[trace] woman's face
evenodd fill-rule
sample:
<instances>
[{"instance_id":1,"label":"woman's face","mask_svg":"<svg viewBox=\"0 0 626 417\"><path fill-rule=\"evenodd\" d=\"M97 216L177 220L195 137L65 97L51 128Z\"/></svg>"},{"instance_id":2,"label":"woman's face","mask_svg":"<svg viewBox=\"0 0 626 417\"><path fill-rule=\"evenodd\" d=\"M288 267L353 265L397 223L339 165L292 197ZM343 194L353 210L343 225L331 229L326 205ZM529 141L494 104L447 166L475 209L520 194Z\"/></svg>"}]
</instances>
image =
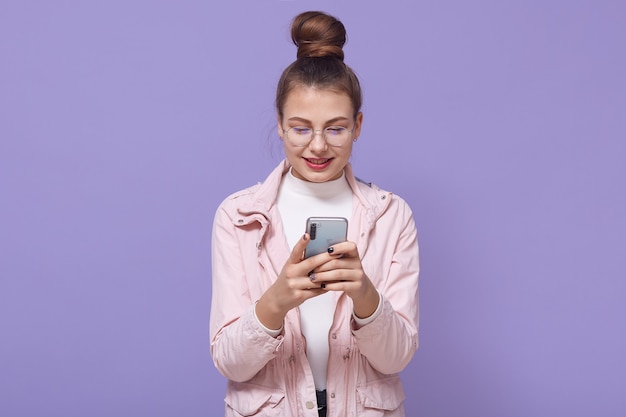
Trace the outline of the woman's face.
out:
<instances>
[{"instance_id":1,"label":"woman's face","mask_svg":"<svg viewBox=\"0 0 626 417\"><path fill-rule=\"evenodd\" d=\"M278 132L284 143L286 157L293 167L293 174L298 178L312 182L324 182L340 178L343 170L350 158L353 142L359 136L362 122L362 113L358 113L355 121L353 116L354 110L348 95L329 90L300 86L293 89L288 95L283 108L283 119L278 118ZM328 145L320 132L330 126L345 128L352 131L350 137L340 147ZM295 146L287 139L286 130L296 127L307 127L316 131L312 139L308 145L300 147Z\"/></svg>"}]
</instances>

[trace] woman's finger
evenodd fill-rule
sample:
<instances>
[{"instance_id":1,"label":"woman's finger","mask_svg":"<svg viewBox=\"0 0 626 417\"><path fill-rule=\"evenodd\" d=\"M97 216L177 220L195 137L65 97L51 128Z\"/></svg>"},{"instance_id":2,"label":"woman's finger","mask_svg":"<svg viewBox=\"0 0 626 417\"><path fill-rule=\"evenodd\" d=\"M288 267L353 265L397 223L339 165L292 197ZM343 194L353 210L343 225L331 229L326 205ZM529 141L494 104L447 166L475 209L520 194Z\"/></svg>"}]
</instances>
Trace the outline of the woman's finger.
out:
<instances>
[{"instance_id":1,"label":"woman's finger","mask_svg":"<svg viewBox=\"0 0 626 417\"><path fill-rule=\"evenodd\" d=\"M304 251L309 241L309 236L306 232L296 243L293 248L289 258L287 262L294 264L301 262L303 259Z\"/></svg>"}]
</instances>

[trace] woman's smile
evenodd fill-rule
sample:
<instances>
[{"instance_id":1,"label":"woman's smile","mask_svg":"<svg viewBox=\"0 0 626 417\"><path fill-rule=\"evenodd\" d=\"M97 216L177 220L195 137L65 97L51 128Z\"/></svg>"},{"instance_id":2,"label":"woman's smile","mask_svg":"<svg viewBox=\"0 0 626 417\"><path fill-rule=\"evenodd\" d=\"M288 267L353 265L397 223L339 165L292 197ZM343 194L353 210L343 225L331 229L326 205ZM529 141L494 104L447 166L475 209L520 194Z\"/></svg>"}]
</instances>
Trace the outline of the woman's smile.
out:
<instances>
[{"instance_id":1,"label":"woman's smile","mask_svg":"<svg viewBox=\"0 0 626 417\"><path fill-rule=\"evenodd\" d=\"M308 165L311 169L318 170L322 170L327 168L330 164L333 159L334 158L302 158L306 161L307 167Z\"/></svg>"}]
</instances>

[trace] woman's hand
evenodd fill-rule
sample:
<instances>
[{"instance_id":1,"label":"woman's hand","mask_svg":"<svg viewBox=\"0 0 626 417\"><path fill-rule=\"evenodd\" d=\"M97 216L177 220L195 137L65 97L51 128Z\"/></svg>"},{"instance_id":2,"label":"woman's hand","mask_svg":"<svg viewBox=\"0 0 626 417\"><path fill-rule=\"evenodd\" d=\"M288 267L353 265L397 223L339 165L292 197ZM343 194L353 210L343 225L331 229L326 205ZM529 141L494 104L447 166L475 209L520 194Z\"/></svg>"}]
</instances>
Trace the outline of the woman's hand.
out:
<instances>
[{"instance_id":1,"label":"woman's hand","mask_svg":"<svg viewBox=\"0 0 626 417\"><path fill-rule=\"evenodd\" d=\"M354 312L357 317L364 318L371 316L377 309L380 299L378 292L363 270L356 244L352 242L344 242L331 246L327 253L310 258L322 262L313 271L310 277L313 282L318 284L327 291L343 291L353 300Z\"/></svg>"},{"instance_id":2,"label":"woman's hand","mask_svg":"<svg viewBox=\"0 0 626 417\"><path fill-rule=\"evenodd\" d=\"M257 317L262 324L270 329L279 329L282 325L284 318L288 311L298 306L308 299L315 297L325 292L319 284L312 282L308 274L328 259L318 256L303 260L304 251L309 240L309 235L305 234L294 246L289 258L275 282L267 289L258 302L255 310Z\"/></svg>"}]
</instances>

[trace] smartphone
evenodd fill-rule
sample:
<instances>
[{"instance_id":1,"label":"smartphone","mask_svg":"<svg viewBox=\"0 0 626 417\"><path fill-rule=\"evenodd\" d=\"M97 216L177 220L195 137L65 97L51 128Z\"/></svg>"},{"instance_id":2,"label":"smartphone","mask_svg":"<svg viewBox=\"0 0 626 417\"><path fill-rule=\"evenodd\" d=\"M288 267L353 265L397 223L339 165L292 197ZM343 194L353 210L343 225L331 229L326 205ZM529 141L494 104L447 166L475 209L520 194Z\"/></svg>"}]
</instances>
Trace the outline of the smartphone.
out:
<instances>
[{"instance_id":1,"label":"smartphone","mask_svg":"<svg viewBox=\"0 0 626 417\"><path fill-rule=\"evenodd\" d=\"M305 259L320 253L326 252L329 247L335 244L343 242L347 240L347 236L348 222L346 218L340 217L309 217L306 222L306 232L310 235L310 240L305 250Z\"/></svg>"}]
</instances>

